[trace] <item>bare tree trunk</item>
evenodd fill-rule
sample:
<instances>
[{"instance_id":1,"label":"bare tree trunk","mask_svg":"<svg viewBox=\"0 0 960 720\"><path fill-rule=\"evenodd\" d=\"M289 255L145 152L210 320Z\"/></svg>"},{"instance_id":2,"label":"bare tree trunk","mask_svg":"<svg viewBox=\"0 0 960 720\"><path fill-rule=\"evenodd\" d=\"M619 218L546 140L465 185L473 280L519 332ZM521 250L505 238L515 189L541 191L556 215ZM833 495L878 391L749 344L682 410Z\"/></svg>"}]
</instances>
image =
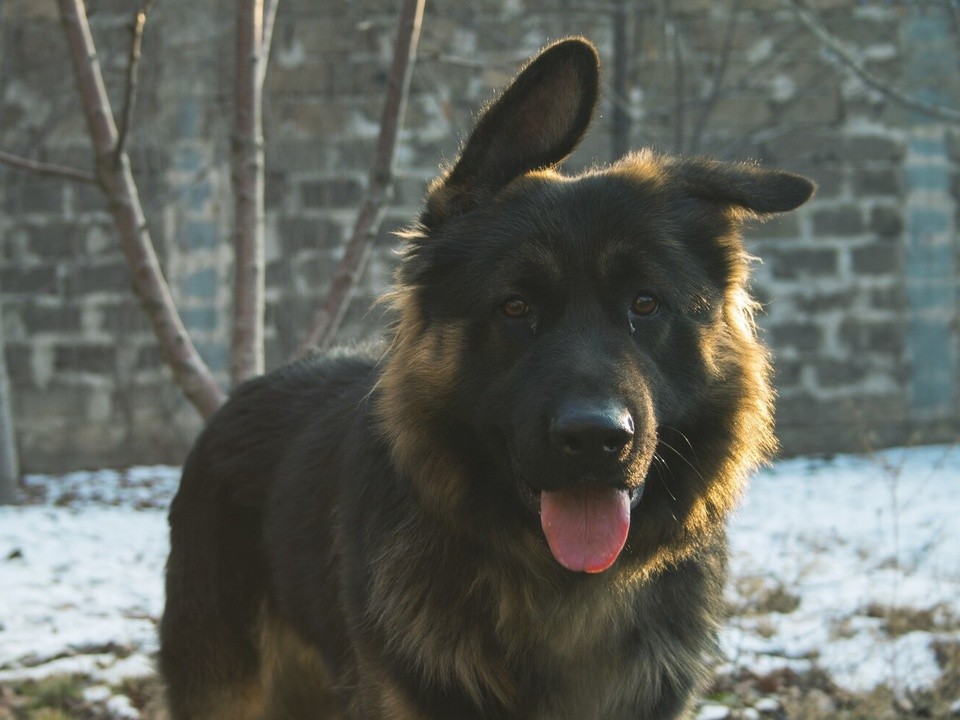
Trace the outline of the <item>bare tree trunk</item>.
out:
<instances>
[{"instance_id":1,"label":"bare tree trunk","mask_svg":"<svg viewBox=\"0 0 960 720\"><path fill-rule=\"evenodd\" d=\"M680 24L673 7L672 0L661 0L662 9L664 16L665 35L672 51L674 90L674 101L673 118L674 134L672 152L676 154L684 154L686 147L686 127L687 123L686 112L686 62L684 57Z\"/></svg>"},{"instance_id":2,"label":"bare tree trunk","mask_svg":"<svg viewBox=\"0 0 960 720\"><path fill-rule=\"evenodd\" d=\"M719 57L711 82L710 94L706 100L698 109L691 135L689 146L691 154L697 153L700 149L708 122L715 107L722 94L724 81L733 47L733 41L741 11L741 0L733 0L729 8L729 15L722 48Z\"/></svg>"},{"instance_id":3,"label":"bare tree trunk","mask_svg":"<svg viewBox=\"0 0 960 720\"><path fill-rule=\"evenodd\" d=\"M264 372L264 324L265 278L264 239L265 226L264 205L264 156L262 126L262 93L264 74L261 69L266 60L267 49L263 47L264 13L263 0L237 0L236 15L234 96L234 124L231 153L232 181L235 203L235 220L234 241L235 263L233 309L233 330L231 346L231 378L233 385Z\"/></svg>"},{"instance_id":4,"label":"bare tree trunk","mask_svg":"<svg viewBox=\"0 0 960 720\"><path fill-rule=\"evenodd\" d=\"M146 0L135 16L131 29L132 36L127 65L124 101L121 110L120 123L117 141L114 150L115 163L119 163L121 156L126 150L126 141L131 123L131 119L136 103L138 88L139 66L141 56L142 40L148 11L156 0Z\"/></svg>"},{"instance_id":5,"label":"bare tree trunk","mask_svg":"<svg viewBox=\"0 0 960 720\"><path fill-rule=\"evenodd\" d=\"M209 417L225 401L225 395L196 350L177 312L156 256L126 152L116 153L119 138L88 23L83 0L58 0L61 16L89 133L95 150L97 180L107 197L111 214L120 237L121 246L131 271L133 288L152 325L165 360L178 384L203 417Z\"/></svg>"},{"instance_id":6,"label":"bare tree trunk","mask_svg":"<svg viewBox=\"0 0 960 720\"><path fill-rule=\"evenodd\" d=\"M631 0L616 0L613 12L613 87L614 93L612 114L611 143L611 160L615 161L627 153L630 147L631 122L629 92L630 59L633 53L633 24L634 20Z\"/></svg>"},{"instance_id":7,"label":"bare tree trunk","mask_svg":"<svg viewBox=\"0 0 960 720\"><path fill-rule=\"evenodd\" d=\"M316 347L324 349L330 346L340 326L356 287L367 265L378 230L392 190L397 141L405 110L420 31L425 0L404 0L398 25L398 32L389 79L389 86L382 113L376 153L365 196L361 205L351 238L348 242L327 297L314 318L312 328L295 354L302 357Z\"/></svg>"},{"instance_id":8,"label":"bare tree trunk","mask_svg":"<svg viewBox=\"0 0 960 720\"><path fill-rule=\"evenodd\" d=\"M0 505L18 504L20 500L19 481L19 466L11 405L10 387L5 358L5 347L2 322L2 313L0 313Z\"/></svg>"}]
</instances>

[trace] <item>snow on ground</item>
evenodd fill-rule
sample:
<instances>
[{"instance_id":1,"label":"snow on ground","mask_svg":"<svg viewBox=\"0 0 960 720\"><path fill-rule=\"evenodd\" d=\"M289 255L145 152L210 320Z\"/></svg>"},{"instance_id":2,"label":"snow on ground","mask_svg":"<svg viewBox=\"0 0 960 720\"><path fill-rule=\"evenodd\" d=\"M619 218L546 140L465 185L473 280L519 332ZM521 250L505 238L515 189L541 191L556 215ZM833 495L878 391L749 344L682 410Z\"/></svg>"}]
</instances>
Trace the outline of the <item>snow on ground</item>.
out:
<instances>
[{"instance_id":1,"label":"snow on ground","mask_svg":"<svg viewBox=\"0 0 960 720\"><path fill-rule=\"evenodd\" d=\"M798 459L781 462L756 477L731 527L732 563L728 595L734 614L721 636L726 670L763 674L786 666L801 671L814 666L827 671L840 685L856 691L885 683L899 689L929 686L939 674L932 646L939 640L960 641L960 446L886 450L872 457L840 456L830 460ZM21 508L0 508L0 681L63 672L82 672L108 683L153 672L149 655L156 650L156 623L162 608L162 572L167 550L165 508L177 485L175 468L135 468L125 472L76 473L56 478L31 476L26 484L34 502Z\"/></svg>"},{"instance_id":2,"label":"snow on ground","mask_svg":"<svg viewBox=\"0 0 960 720\"><path fill-rule=\"evenodd\" d=\"M901 689L929 686L940 674L930 645L938 639L957 639L960 598L960 446L933 446L883 451L872 457L841 456L829 461L797 459L782 462L755 478L731 529L732 579L729 593L735 607L745 591L755 597L757 585L781 591L780 595L800 599L795 610L734 617L723 633L723 648L731 665L759 670L787 666L805 670L813 659L843 687L866 690L882 683ZM904 620L913 614L915 628ZM902 627L889 628L900 619Z\"/></svg>"},{"instance_id":3,"label":"snow on ground","mask_svg":"<svg viewBox=\"0 0 960 720\"><path fill-rule=\"evenodd\" d=\"M165 509L176 488L180 472L172 468L135 468L125 472L72 473L58 478L31 476L26 479L27 494L38 504L0 509L0 680L22 677L40 677L56 673L84 673L113 683L124 677L151 675L154 669L147 655L156 649L156 622L162 609L163 571L167 550Z\"/></svg>"}]
</instances>

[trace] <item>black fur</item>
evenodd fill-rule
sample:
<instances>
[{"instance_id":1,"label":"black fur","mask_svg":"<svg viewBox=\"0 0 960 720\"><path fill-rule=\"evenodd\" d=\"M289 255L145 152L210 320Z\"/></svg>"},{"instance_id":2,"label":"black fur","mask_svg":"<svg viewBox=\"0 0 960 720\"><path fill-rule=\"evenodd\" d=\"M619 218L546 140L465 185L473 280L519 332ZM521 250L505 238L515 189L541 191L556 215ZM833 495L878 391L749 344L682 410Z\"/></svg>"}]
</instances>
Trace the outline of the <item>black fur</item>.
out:
<instances>
[{"instance_id":1,"label":"black fur","mask_svg":"<svg viewBox=\"0 0 960 720\"><path fill-rule=\"evenodd\" d=\"M484 111L454 167L432 184L420 223L410 231L392 302L398 319L387 345L308 359L241 386L211 421L191 453L170 516L172 542L160 656L173 720L189 718L548 718L671 719L688 711L703 677L722 614L726 517L748 473L774 450L768 356L755 337L740 228L743 219L792 209L809 198L814 185L802 177L749 165L633 154L609 167L568 178L555 169L585 133L598 95L597 55L590 43L574 37L549 47ZM567 571L548 545L537 511L545 496L630 498L634 502L623 552L602 572Z\"/></svg>"}]
</instances>

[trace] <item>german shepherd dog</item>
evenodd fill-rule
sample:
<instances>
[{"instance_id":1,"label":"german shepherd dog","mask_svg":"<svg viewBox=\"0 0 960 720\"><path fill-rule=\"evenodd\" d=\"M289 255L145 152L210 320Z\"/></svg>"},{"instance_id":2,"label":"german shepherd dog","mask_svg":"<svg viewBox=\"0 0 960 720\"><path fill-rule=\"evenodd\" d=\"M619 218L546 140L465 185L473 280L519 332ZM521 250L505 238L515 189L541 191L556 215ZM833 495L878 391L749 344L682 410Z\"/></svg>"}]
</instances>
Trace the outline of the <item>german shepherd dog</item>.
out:
<instances>
[{"instance_id":1,"label":"german shepherd dog","mask_svg":"<svg viewBox=\"0 0 960 720\"><path fill-rule=\"evenodd\" d=\"M689 712L706 672L723 612L725 520L749 473L774 450L768 354L756 338L741 229L743 220L794 209L810 197L815 185L803 177L747 164L666 157L645 151L572 177L557 170L591 122L598 94L598 55L589 41L572 37L549 46L483 111L454 165L431 184L419 222L404 235L405 249L390 300L397 317L385 346L317 355L241 385L210 422L188 457L170 514L171 540L160 658L174 720L384 719L669 720Z\"/></svg>"}]
</instances>

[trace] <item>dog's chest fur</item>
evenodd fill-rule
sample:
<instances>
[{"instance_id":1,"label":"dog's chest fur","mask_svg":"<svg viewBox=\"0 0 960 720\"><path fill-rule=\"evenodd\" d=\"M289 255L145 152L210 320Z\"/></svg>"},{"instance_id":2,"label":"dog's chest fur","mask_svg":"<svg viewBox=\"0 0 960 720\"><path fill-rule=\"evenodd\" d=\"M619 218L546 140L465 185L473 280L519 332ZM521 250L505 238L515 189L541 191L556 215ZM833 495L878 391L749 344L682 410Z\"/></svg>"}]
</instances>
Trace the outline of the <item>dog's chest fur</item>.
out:
<instances>
[{"instance_id":1,"label":"dog's chest fur","mask_svg":"<svg viewBox=\"0 0 960 720\"><path fill-rule=\"evenodd\" d=\"M408 681L412 687L445 688L471 706L503 718L621 718L636 706L671 707L701 679L719 621L719 596L724 571L722 538L717 538L716 546L653 576L616 572L593 577L565 576L554 572L537 536L530 535L527 558L543 556L543 564L527 562L525 566L485 559L399 527L393 542L385 543L378 561L366 616L382 629L386 653L396 656L397 664L415 669ZM422 580L400 597L389 589L412 574Z\"/></svg>"}]
</instances>

